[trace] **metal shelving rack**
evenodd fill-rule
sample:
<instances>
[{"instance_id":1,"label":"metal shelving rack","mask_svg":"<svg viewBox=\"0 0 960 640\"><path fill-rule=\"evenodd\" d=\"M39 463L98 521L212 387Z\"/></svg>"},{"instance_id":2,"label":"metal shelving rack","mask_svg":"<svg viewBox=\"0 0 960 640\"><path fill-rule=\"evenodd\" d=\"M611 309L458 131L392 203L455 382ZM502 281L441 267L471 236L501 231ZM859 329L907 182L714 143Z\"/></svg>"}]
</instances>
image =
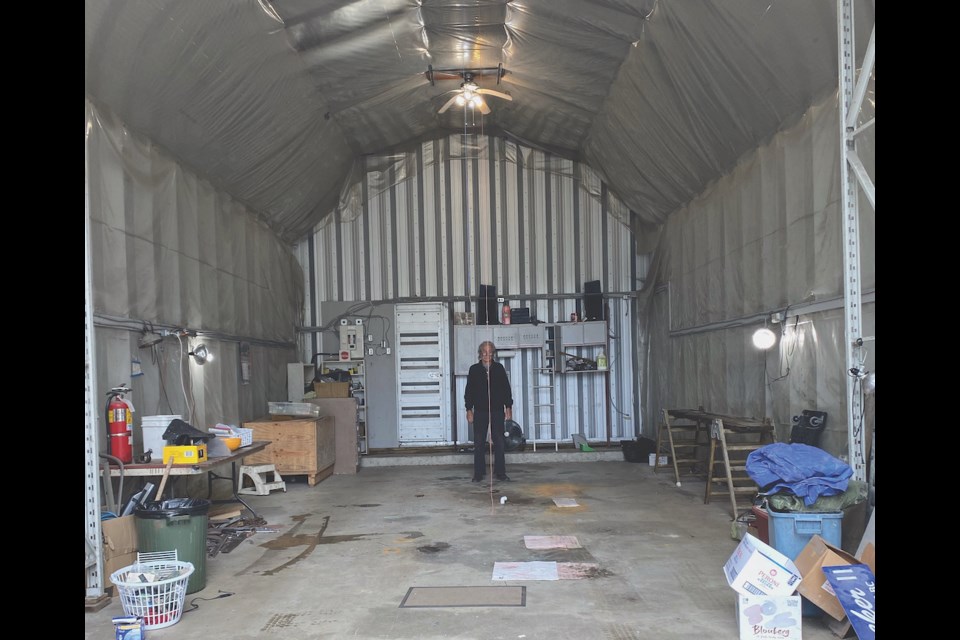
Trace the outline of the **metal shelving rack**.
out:
<instances>
[{"instance_id":1,"label":"metal shelving rack","mask_svg":"<svg viewBox=\"0 0 960 640\"><path fill-rule=\"evenodd\" d=\"M365 369L365 359L353 359L351 360L334 360L321 362L321 375L331 370L349 370L351 374L351 394L357 402L357 447L360 454L368 454L366 418L367 403Z\"/></svg>"},{"instance_id":2,"label":"metal shelving rack","mask_svg":"<svg viewBox=\"0 0 960 640\"><path fill-rule=\"evenodd\" d=\"M554 362L554 372L563 376L569 375L598 374L603 375L603 391L606 415L606 442L610 444L611 438L610 392L610 376L609 368L599 369L584 369L580 370L568 368L568 357L572 356L596 362L599 352L609 353L608 326L606 320L571 323L560 323L554 326L556 333L555 343L556 355ZM569 353L572 348L576 353Z\"/></svg>"}]
</instances>

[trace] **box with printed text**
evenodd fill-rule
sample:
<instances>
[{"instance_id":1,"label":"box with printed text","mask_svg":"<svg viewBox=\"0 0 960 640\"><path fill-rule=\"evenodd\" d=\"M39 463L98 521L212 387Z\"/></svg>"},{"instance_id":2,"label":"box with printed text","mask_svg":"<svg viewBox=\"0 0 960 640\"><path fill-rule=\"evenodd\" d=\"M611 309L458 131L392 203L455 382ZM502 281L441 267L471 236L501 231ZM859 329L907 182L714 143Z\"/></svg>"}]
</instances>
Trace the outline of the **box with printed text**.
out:
<instances>
[{"instance_id":1,"label":"box with printed text","mask_svg":"<svg viewBox=\"0 0 960 640\"><path fill-rule=\"evenodd\" d=\"M725 565L724 570L728 583L738 593L746 595L792 595L801 582L801 573L790 559L780 552L747 533Z\"/></svg>"},{"instance_id":2,"label":"box with printed text","mask_svg":"<svg viewBox=\"0 0 960 640\"><path fill-rule=\"evenodd\" d=\"M737 593L737 615L740 640L802 640L801 596L746 595Z\"/></svg>"}]
</instances>

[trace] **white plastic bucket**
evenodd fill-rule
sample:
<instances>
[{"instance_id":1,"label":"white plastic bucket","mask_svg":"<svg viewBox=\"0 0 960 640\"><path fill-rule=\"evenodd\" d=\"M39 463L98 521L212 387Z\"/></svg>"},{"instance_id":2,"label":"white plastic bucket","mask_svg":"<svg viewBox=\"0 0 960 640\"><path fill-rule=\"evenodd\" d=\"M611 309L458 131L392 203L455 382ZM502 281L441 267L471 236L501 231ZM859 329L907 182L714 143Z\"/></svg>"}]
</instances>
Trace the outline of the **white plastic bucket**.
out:
<instances>
[{"instance_id":1,"label":"white plastic bucket","mask_svg":"<svg viewBox=\"0 0 960 640\"><path fill-rule=\"evenodd\" d=\"M172 421L176 419L181 419L181 415L156 415L142 417L143 453L152 449L152 458L159 459L162 457L163 449L167 442L161 437Z\"/></svg>"}]
</instances>

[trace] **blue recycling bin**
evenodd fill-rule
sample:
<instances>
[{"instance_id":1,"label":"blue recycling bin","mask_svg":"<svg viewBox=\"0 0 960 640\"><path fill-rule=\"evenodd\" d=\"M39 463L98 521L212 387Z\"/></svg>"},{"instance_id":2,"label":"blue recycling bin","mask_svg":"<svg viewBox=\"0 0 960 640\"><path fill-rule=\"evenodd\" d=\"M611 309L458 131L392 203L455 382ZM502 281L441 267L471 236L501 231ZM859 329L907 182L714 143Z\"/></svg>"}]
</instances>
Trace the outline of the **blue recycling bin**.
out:
<instances>
[{"instance_id":1,"label":"blue recycling bin","mask_svg":"<svg viewBox=\"0 0 960 640\"><path fill-rule=\"evenodd\" d=\"M828 543L839 548L842 543L842 524L843 512L778 512L768 508L770 546L795 561L803 549L814 535L819 535ZM821 609L804 598L802 602L802 615L809 617L816 617L822 614Z\"/></svg>"}]
</instances>

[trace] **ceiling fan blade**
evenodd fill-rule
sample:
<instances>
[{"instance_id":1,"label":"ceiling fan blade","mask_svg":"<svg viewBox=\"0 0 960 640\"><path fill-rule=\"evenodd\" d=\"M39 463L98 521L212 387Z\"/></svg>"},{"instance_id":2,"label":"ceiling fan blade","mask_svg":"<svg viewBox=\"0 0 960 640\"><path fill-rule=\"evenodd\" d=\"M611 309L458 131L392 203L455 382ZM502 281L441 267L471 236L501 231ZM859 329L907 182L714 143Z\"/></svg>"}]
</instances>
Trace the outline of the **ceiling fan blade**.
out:
<instances>
[{"instance_id":1,"label":"ceiling fan blade","mask_svg":"<svg viewBox=\"0 0 960 640\"><path fill-rule=\"evenodd\" d=\"M459 94L452 97L438 110L438 114L441 114L448 110L456 101Z\"/></svg>"},{"instance_id":2,"label":"ceiling fan blade","mask_svg":"<svg viewBox=\"0 0 960 640\"><path fill-rule=\"evenodd\" d=\"M485 115L490 114L491 110L484 100L480 99L478 109L480 110L481 114Z\"/></svg>"},{"instance_id":3,"label":"ceiling fan blade","mask_svg":"<svg viewBox=\"0 0 960 640\"><path fill-rule=\"evenodd\" d=\"M481 94L490 95L504 99L512 102L512 97L508 94L493 90L481 88L476 90L476 93Z\"/></svg>"}]
</instances>

